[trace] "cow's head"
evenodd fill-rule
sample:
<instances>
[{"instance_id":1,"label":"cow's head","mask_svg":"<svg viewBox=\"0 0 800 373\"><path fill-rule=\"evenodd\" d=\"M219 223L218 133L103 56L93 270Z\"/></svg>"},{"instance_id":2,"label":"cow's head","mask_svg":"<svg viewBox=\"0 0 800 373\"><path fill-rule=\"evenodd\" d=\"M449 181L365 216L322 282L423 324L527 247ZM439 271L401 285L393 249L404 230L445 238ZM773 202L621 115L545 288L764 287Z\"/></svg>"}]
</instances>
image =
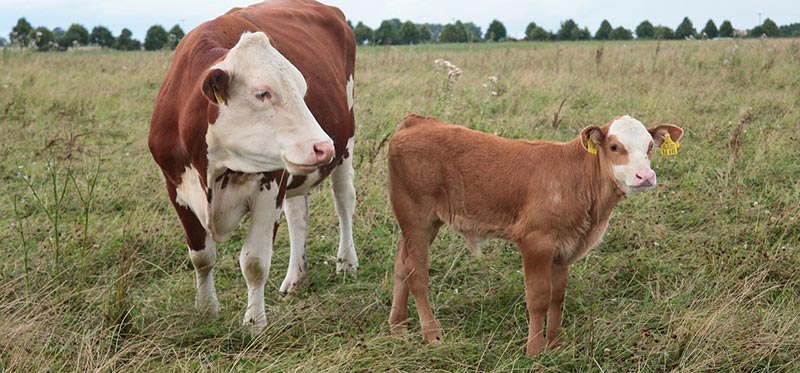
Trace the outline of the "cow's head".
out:
<instances>
[{"instance_id":1,"label":"cow's head","mask_svg":"<svg viewBox=\"0 0 800 373\"><path fill-rule=\"evenodd\" d=\"M683 134L683 130L675 125L663 124L651 128L647 128L639 121L627 115L616 119L610 123L601 127L593 126L586 127L581 133L581 143L588 149L594 148L600 161L601 167L609 172L618 186L625 194L650 189L656 185L656 175L650 166L653 145L660 147L668 135L673 142L679 141Z\"/></svg>"},{"instance_id":2,"label":"cow's head","mask_svg":"<svg viewBox=\"0 0 800 373\"><path fill-rule=\"evenodd\" d=\"M307 88L306 81L298 69L272 46L267 36L261 32L243 34L237 44L229 51L224 59L212 67L206 74L203 81L202 92L209 102L208 116L209 126L206 138L208 144L209 160L214 159L220 166L236 171L248 173L272 171L284 168L293 174L309 174L322 165L328 164L334 156L333 141L322 129L304 101Z\"/></svg>"}]
</instances>

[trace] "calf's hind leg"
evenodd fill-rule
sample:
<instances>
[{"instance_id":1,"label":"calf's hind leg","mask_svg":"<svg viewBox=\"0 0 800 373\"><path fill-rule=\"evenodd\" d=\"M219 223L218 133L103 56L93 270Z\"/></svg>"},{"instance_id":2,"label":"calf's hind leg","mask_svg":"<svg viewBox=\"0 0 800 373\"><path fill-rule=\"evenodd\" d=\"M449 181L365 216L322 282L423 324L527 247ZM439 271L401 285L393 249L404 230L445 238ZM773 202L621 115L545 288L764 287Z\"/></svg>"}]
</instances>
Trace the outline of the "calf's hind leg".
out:
<instances>
[{"instance_id":1,"label":"calf's hind leg","mask_svg":"<svg viewBox=\"0 0 800 373\"><path fill-rule=\"evenodd\" d=\"M395 267L395 281L393 302L390 317L390 324L393 332L401 331L406 328L408 316L408 297L409 291L413 294L415 301L420 321L423 337L426 341L436 344L440 343L442 339L442 332L440 324L435 318L428 300L429 270L429 262L428 257L429 247L438 232L441 222L435 222L427 225L405 225L401 223L402 235L398 243L398 250Z\"/></svg>"}]
</instances>

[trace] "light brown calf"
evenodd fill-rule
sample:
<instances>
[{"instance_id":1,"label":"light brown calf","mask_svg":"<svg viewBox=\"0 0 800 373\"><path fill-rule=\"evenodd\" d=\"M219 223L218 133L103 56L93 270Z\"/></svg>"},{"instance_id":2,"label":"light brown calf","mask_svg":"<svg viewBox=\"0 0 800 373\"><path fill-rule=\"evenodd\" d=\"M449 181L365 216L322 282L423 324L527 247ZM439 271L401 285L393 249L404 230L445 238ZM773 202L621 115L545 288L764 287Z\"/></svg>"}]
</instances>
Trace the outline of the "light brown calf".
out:
<instances>
[{"instance_id":1,"label":"light brown calf","mask_svg":"<svg viewBox=\"0 0 800 373\"><path fill-rule=\"evenodd\" d=\"M522 255L525 281L525 297L530 318L526 353L530 355L560 344L561 313L566 291L568 268L598 242L606 229L611 211L624 195L656 186L656 175L650 167L651 147L679 141L683 133L682 128L666 124L647 129L638 121L628 116L620 117L601 127L586 127L577 138L566 143L504 139L455 125L440 123L436 119L409 115L400 124L390 143L388 154L391 204L402 231L396 260L394 294L390 322L393 332L401 331L407 328L409 289L414 296L424 339L438 344L442 337L441 326L434 316L428 301L429 247L443 223L463 235L474 250L485 237L503 238L515 243ZM547 317L547 341L544 332L545 313Z\"/></svg>"}]
</instances>

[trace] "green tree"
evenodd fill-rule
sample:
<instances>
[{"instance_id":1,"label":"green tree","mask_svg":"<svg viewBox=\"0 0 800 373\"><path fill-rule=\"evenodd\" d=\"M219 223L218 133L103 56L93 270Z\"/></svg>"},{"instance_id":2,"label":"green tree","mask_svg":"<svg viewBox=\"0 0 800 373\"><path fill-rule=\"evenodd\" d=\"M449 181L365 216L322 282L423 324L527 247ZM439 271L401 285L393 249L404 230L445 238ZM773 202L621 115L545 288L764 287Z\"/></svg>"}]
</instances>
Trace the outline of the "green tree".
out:
<instances>
[{"instance_id":1,"label":"green tree","mask_svg":"<svg viewBox=\"0 0 800 373\"><path fill-rule=\"evenodd\" d=\"M374 40L376 45L386 45L397 44L399 40L397 33L394 28L391 20L383 20L380 25L374 32Z\"/></svg>"},{"instance_id":2,"label":"green tree","mask_svg":"<svg viewBox=\"0 0 800 373\"><path fill-rule=\"evenodd\" d=\"M719 28L719 36L721 37L730 38L734 36L734 30L730 21L728 20L724 20L726 21L723 21Z\"/></svg>"},{"instance_id":3,"label":"green tree","mask_svg":"<svg viewBox=\"0 0 800 373\"><path fill-rule=\"evenodd\" d=\"M549 32L545 30L534 22L530 22L526 28L525 37L526 40L545 41L549 40L553 37Z\"/></svg>"},{"instance_id":4,"label":"green tree","mask_svg":"<svg viewBox=\"0 0 800 373\"><path fill-rule=\"evenodd\" d=\"M656 26L654 30L654 34L653 38L659 40L666 40L675 39L675 35L674 31L670 28L666 26Z\"/></svg>"},{"instance_id":5,"label":"green tree","mask_svg":"<svg viewBox=\"0 0 800 373\"><path fill-rule=\"evenodd\" d=\"M760 24L749 31L748 36L756 38L760 37L765 34L763 27Z\"/></svg>"},{"instance_id":6,"label":"green tree","mask_svg":"<svg viewBox=\"0 0 800 373\"><path fill-rule=\"evenodd\" d=\"M167 45L168 39L168 33L162 26L158 25L152 25L148 30L146 34L144 44L145 50L158 50L163 49Z\"/></svg>"},{"instance_id":7,"label":"green tree","mask_svg":"<svg viewBox=\"0 0 800 373\"><path fill-rule=\"evenodd\" d=\"M607 20L603 20L600 26L596 32L594 38L598 40L608 40L610 36L610 34L613 29L611 25Z\"/></svg>"},{"instance_id":8,"label":"green tree","mask_svg":"<svg viewBox=\"0 0 800 373\"><path fill-rule=\"evenodd\" d=\"M362 22L358 22L354 29L355 39L356 37L356 41L359 45L363 45L367 42L373 43L373 30Z\"/></svg>"},{"instance_id":9,"label":"green tree","mask_svg":"<svg viewBox=\"0 0 800 373\"><path fill-rule=\"evenodd\" d=\"M44 51L57 50L58 48L54 34L50 30L45 27L40 26L30 31L27 38L30 47L34 48L38 51Z\"/></svg>"},{"instance_id":10,"label":"green tree","mask_svg":"<svg viewBox=\"0 0 800 373\"><path fill-rule=\"evenodd\" d=\"M28 47L28 41L27 37L33 29L32 25L23 17L23 18L18 19L16 26L13 27L9 35L10 43L15 43L22 47Z\"/></svg>"},{"instance_id":11,"label":"green tree","mask_svg":"<svg viewBox=\"0 0 800 373\"><path fill-rule=\"evenodd\" d=\"M7 39L5 39L5 37L0 36L0 46L6 46L8 43Z\"/></svg>"},{"instance_id":12,"label":"green tree","mask_svg":"<svg viewBox=\"0 0 800 373\"><path fill-rule=\"evenodd\" d=\"M418 25L420 36L420 42L422 43L426 43L432 41L433 35L430 29L427 24L421 24L423 25Z\"/></svg>"},{"instance_id":13,"label":"green tree","mask_svg":"<svg viewBox=\"0 0 800 373\"><path fill-rule=\"evenodd\" d=\"M507 36L506 28L499 20L495 19L490 24L488 28L485 36L486 40L499 41L504 40Z\"/></svg>"},{"instance_id":14,"label":"green tree","mask_svg":"<svg viewBox=\"0 0 800 373\"><path fill-rule=\"evenodd\" d=\"M79 24L73 23L61 37L56 36L56 40L61 47L66 49L67 48L77 46L83 46L88 45L89 41L89 31L83 26Z\"/></svg>"},{"instance_id":15,"label":"green tree","mask_svg":"<svg viewBox=\"0 0 800 373\"><path fill-rule=\"evenodd\" d=\"M573 40L588 40L592 38L592 36L589 30L588 31L588 27L584 27L583 29L577 28L576 27L573 31Z\"/></svg>"},{"instance_id":16,"label":"green tree","mask_svg":"<svg viewBox=\"0 0 800 373\"><path fill-rule=\"evenodd\" d=\"M405 21L402 25L399 30L399 43L408 45L409 44L420 44L421 35L419 29L415 24L410 21Z\"/></svg>"},{"instance_id":17,"label":"green tree","mask_svg":"<svg viewBox=\"0 0 800 373\"><path fill-rule=\"evenodd\" d=\"M137 40L132 38L132 33L128 28L124 28L116 39L114 44L114 48L116 49L128 51L137 50L141 50L141 42Z\"/></svg>"},{"instance_id":18,"label":"green tree","mask_svg":"<svg viewBox=\"0 0 800 373\"><path fill-rule=\"evenodd\" d=\"M103 26L95 26L92 30L90 34L89 39L90 43L97 45L103 48L107 48L113 46L114 40L113 35L109 29Z\"/></svg>"},{"instance_id":19,"label":"green tree","mask_svg":"<svg viewBox=\"0 0 800 373\"><path fill-rule=\"evenodd\" d=\"M769 18L766 18L762 25L761 26L765 35L769 37L780 37L781 35L780 30L775 22Z\"/></svg>"},{"instance_id":20,"label":"green tree","mask_svg":"<svg viewBox=\"0 0 800 373\"><path fill-rule=\"evenodd\" d=\"M483 34L481 28L472 22L467 22L463 24L467 32L467 42L477 42L482 40Z\"/></svg>"},{"instance_id":21,"label":"green tree","mask_svg":"<svg viewBox=\"0 0 800 373\"><path fill-rule=\"evenodd\" d=\"M645 20L640 23L636 28L635 32L636 32L637 39L652 39L655 33L655 29L653 25L649 21Z\"/></svg>"},{"instance_id":22,"label":"green tree","mask_svg":"<svg viewBox=\"0 0 800 373\"><path fill-rule=\"evenodd\" d=\"M176 23L169 31L167 47L174 50L185 35L185 34L181 27Z\"/></svg>"},{"instance_id":23,"label":"green tree","mask_svg":"<svg viewBox=\"0 0 800 373\"><path fill-rule=\"evenodd\" d=\"M463 23L459 20L454 24L448 24L444 26L441 32L440 38L440 42L445 43L466 43L469 39L468 33L466 28Z\"/></svg>"},{"instance_id":24,"label":"green tree","mask_svg":"<svg viewBox=\"0 0 800 373\"><path fill-rule=\"evenodd\" d=\"M713 39L719 36L719 32L715 23L710 19L705 26L702 31L702 32L707 38L712 39Z\"/></svg>"},{"instance_id":25,"label":"green tree","mask_svg":"<svg viewBox=\"0 0 800 373\"><path fill-rule=\"evenodd\" d=\"M800 37L800 23L791 23L793 24L784 25L780 27L780 32L782 36L787 37Z\"/></svg>"},{"instance_id":26,"label":"green tree","mask_svg":"<svg viewBox=\"0 0 800 373\"><path fill-rule=\"evenodd\" d=\"M351 21L352 20L347 19L346 22L347 24L350 28L352 31L354 28L354 27Z\"/></svg>"},{"instance_id":27,"label":"green tree","mask_svg":"<svg viewBox=\"0 0 800 373\"><path fill-rule=\"evenodd\" d=\"M561 41L570 40L577 40L576 29L579 34L579 29L575 21L571 19L567 19L567 20L561 23L561 26L556 35L558 40L563 40Z\"/></svg>"},{"instance_id":28,"label":"green tree","mask_svg":"<svg viewBox=\"0 0 800 373\"><path fill-rule=\"evenodd\" d=\"M614 40L632 40L633 36L631 31L621 26L619 26L611 31L609 35L609 39Z\"/></svg>"},{"instance_id":29,"label":"green tree","mask_svg":"<svg viewBox=\"0 0 800 373\"><path fill-rule=\"evenodd\" d=\"M688 17L685 17L683 20L675 30L675 37L681 39L691 37L695 37L696 31Z\"/></svg>"}]
</instances>

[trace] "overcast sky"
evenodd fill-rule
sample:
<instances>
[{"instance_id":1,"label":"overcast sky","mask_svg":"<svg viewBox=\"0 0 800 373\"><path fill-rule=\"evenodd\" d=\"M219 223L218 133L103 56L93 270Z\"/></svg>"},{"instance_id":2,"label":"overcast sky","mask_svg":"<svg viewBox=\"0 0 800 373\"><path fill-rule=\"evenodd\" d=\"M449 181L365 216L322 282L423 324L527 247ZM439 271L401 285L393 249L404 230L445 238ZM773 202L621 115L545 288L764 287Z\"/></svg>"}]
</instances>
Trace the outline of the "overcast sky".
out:
<instances>
[{"instance_id":1,"label":"overcast sky","mask_svg":"<svg viewBox=\"0 0 800 373\"><path fill-rule=\"evenodd\" d=\"M724 20L730 20L736 29L750 29L768 16L779 25L800 22L800 3L796 0L662 0L658 1L636 0L488 0L473 1L465 0L329 0L323 2L340 7L355 25L359 20L374 29L385 19L398 18L403 21L409 20L416 23L450 23L456 20L475 23L485 32L490 22L495 18L504 23L510 37L523 37L526 26L532 21L551 31L557 31L561 21L571 18L594 33L605 18L615 27L620 26L633 30L642 20L648 20L655 25L663 25L675 28L687 15L699 31L710 18L718 25ZM98 25L106 25L116 36L124 28L129 28L137 39L143 40L147 29L157 23L168 29L177 23L187 32L204 21L215 17L235 6L246 6L254 1L205 0L0 0L0 36L7 38L19 17L25 17L34 27L44 26L50 29L57 27L68 28L71 23L80 23L88 29Z\"/></svg>"}]
</instances>

